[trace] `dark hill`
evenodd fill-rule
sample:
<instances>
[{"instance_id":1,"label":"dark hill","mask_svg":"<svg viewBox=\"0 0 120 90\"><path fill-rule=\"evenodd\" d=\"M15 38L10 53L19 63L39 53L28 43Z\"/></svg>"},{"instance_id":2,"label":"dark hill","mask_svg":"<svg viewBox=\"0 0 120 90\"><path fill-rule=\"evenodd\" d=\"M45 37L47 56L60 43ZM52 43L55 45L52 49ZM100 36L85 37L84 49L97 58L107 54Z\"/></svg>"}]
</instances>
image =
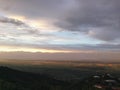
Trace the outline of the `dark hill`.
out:
<instances>
[{"instance_id":1,"label":"dark hill","mask_svg":"<svg viewBox=\"0 0 120 90\"><path fill-rule=\"evenodd\" d=\"M119 78L116 78L112 76L109 74L104 75L88 76L88 78L83 78L82 80L72 81L66 82L68 81L57 80L52 77L48 76L50 75L36 74L28 72L25 72L13 69L6 67L0 67L0 90L108 90L110 89L105 89L107 88L111 88L110 90L116 90L117 87L117 90L120 90L119 88L120 86L120 82ZM111 87L109 86L112 85Z\"/></svg>"},{"instance_id":2,"label":"dark hill","mask_svg":"<svg viewBox=\"0 0 120 90\"><path fill-rule=\"evenodd\" d=\"M26 72L16 70L6 67L0 67L0 88L1 88L0 90L56 90L56 88L59 88L66 87L66 86L68 83L58 80L54 79L47 75L43 75L37 74Z\"/></svg>"}]
</instances>

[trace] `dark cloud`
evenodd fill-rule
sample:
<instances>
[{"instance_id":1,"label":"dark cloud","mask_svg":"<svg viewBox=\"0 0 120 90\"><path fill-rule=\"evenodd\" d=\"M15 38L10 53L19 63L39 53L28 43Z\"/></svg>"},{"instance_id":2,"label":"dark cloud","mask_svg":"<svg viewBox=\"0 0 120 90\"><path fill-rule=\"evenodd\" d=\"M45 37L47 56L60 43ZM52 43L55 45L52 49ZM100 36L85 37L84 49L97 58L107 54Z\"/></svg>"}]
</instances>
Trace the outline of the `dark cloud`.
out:
<instances>
[{"instance_id":1,"label":"dark cloud","mask_svg":"<svg viewBox=\"0 0 120 90\"><path fill-rule=\"evenodd\" d=\"M24 25L26 24L21 21L16 19L15 19L4 17L0 17L0 22L3 23L8 23L13 24L18 26L23 25Z\"/></svg>"},{"instance_id":2,"label":"dark cloud","mask_svg":"<svg viewBox=\"0 0 120 90\"><path fill-rule=\"evenodd\" d=\"M120 0L79 0L23 0L25 1L17 0L1 0L0 3L0 8L6 10L7 7L7 13L10 14L20 15L24 16L28 18L37 19L44 19L51 20L52 23L49 24L55 23L54 24L55 26L60 28L64 30L73 31L73 32L76 31L89 35L91 37L102 40L107 41L113 41L119 38L120 38L120 15L120 11L119 13L120 7ZM22 24L22 22L12 20L8 21L11 22L11 21L15 24ZM89 33L92 31L94 34ZM2 22L7 22L5 21L4 21ZM9 10L8 8L9 6Z\"/></svg>"},{"instance_id":3,"label":"dark cloud","mask_svg":"<svg viewBox=\"0 0 120 90\"><path fill-rule=\"evenodd\" d=\"M116 39L120 39L120 32L118 28L117 29L113 27L110 26L110 27L107 27L107 28L101 28L97 30L98 29L90 30L90 31L88 31L89 36L95 37L94 38L100 39L105 41L108 41L108 42L115 41ZM92 32L91 31L92 31ZM90 33L91 32L91 33Z\"/></svg>"},{"instance_id":4,"label":"dark cloud","mask_svg":"<svg viewBox=\"0 0 120 90\"><path fill-rule=\"evenodd\" d=\"M91 31L95 34L90 35L91 36L98 39L108 41L114 40L118 38L120 38L120 11L119 13L120 7L120 0L99 0L101 1L95 0L75 0L76 2L76 7L69 11L68 14L63 16L63 20L62 18L59 22L56 22L55 25L59 27L65 29L63 30L74 31L72 32L76 31L83 32L89 35L89 32Z\"/></svg>"},{"instance_id":5,"label":"dark cloud","mask_svg":"<svg viewBox=\"0 0 120 90\"><path fill-rule=\"evenodd\" d=\"M1 3L0 6L3 10L6 10L7 7L7 12L16 14L23 15L30 18L54 18L59 17L59 14L65 11L62 10L65 10L66 6L67 8L66 2L69 2L69 0L50 0L52 1L48 0L23 0L25 1L17 0L1 0L0 3ZM9 10L8 8L9 6ZM9 2L11 3L8 3Z\"/></svg>"},{"instance_id":6,"label":"dark cloud","mask_svg":"<svg viewBox=\"0 0 120 90\"><path fill-rule=\"evenodd\" d=\"M77 44L75 45L63 45L55 46L51 46L51 47L56 48L62 49L75 50L79 50L77 51L81 50L85 51L83 50L87 51L91 50L95 51L93 50L98 51L96 50L100 51L102 50L102 51L106 50L104 51L112 51L116 50L120 51L120 44L101 44L91 45L87 44L89 45L85 44L80 45L82 44ZM50 47L50 45L48 46Z\"/></svg>"}]
</instances>

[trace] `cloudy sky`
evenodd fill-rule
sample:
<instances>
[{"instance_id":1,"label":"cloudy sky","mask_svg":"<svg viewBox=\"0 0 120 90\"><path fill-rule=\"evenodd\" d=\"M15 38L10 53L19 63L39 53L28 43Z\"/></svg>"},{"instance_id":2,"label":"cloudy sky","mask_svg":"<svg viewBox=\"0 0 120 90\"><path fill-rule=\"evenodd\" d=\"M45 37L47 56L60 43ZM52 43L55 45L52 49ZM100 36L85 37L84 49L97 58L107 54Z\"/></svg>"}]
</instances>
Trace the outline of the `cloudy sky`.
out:
<instances>
[{"instance_id":1,"label":"cloudy sky","mask_svg":"<svg viewBox=\"0 0 120 90\"><path fill-rule=\"evenodd\" d=\"M115 59L119 60L120 56L120 11L119 13L120 7L120 0L0 0L0 54L1 58L21 58L19 59L25 58L23 59L30 57L28 58L41 59L70 59L74 60L87 59L102 59L106 60L111 59ZM32 53L32 58L31 56Z\"/></svg>"}]
</instances>

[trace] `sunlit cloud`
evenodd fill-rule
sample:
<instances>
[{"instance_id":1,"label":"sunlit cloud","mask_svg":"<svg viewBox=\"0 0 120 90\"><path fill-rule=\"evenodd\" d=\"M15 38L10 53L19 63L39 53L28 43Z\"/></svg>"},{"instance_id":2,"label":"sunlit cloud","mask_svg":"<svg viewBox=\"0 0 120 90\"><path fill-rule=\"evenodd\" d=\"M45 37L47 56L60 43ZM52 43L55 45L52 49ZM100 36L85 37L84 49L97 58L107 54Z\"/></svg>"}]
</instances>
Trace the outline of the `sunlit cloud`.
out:
<instances>
[{"instance_id":1,"label":"sunlit cloud","mask_svg":"<svg viewBox=\"0 0 120 90\"><path fill-rule=\"evenodd\" d=\"M25 21L26 20L25 16L13 15L9 15L8 18L16 19L21 21Z\"/></svg>"},{"instance_id":2,"label":"sunlit cloud","mask_svg":"<svg viewBox=\"0 0 120 90\"><path fill-rule=\"evenodd\" d=\"M35 53L39 52L44 53L69 53L74 51L61 50L52 50L46 49L42 49L38 48L40 49L36 48L32 48L22 47L14 47L4 46L0 46L0 52L28 52Z\"/></svg>"}]
</instances>

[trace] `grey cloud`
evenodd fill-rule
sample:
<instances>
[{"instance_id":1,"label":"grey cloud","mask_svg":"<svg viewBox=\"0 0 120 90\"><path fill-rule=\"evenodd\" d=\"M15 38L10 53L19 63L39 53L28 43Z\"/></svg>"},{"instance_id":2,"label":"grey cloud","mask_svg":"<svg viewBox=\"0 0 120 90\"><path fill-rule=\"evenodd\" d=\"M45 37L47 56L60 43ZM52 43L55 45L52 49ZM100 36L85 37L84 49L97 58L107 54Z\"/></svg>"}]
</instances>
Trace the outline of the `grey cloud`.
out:
<instances>
[{"instance_id":1,"label":"grey cloud","mask_svg":"<svg viewBox=\"0 0 120 90\"><path fill-rule=\"evenodd\" d=\"M81 45L77 44L79 45L71 45L65 46L63 47L75 50L98 50L102 51L100 50L105 51L103 50L108 51L106 50L111 51L117 50L120 51L120 44L103 44L89 45L86 44L85 46L84 44L82 45Z\"/></svg>"},{"instance_id":2,"label":"grey cloud","mask_svg":"<svg viewBox=\"0 0 120 90\"><path fill-rule=\"evenodd\" d=\"M1 8L3 8L3 9L9 6L9 9L7 9L7 12L16 14L23 15L27 17L34 18L42 18L40 17L49 18L47 17L54 18L59 17L59 14L65 11L62 10L65 10L66 6L67 8L66 2L69 2L69 0L23 0L25 1L19 0L1 0L0 3ZM10 4L8 3L9 1L10 3Z\"/></svg>"},{"instance_id":3,"label":"grey cloud","mask_svg":"<svg viewBox=\"0 0 120 90\"><path fill-rule=\"evenodd\" d=\"M73 51L71 50L76 51L82 51L80 50L85 51L90 51L88 50L93 51L120 51L120 44L109 44L105 43L107 44L98 44L94 45L84 44L80 44L66 45L55 45L51 44L41 45L30 45L30 47L42 48L47 49L60 50L69 50Z\"/></svg>"},{"instance_id":4,"label":"grey cloud","mask_svg":"<svg viewBox=\"0 0 120 90\"><path fill-rule=\"evenodd\" d=\"M89 35L95 38L99 39L110 42L112 41L112 42L116 40L116 39L120 39L120 33L119 29L116 29L112 27L110 28L111 27L107 28L102 28L98 30L96 30L98 29L92 31L91 29L89 32L93 31L92 32L94 33L92 34L89 33Z\"/></svg>"},{"instance_id":5,"label":"grey cloud","mask_svg":"<svg viewBox=\"0 0 120 90\"><path fill-rule=\"evenodd\" d=\"M21 21L16 19L13 19L5 17L0 17L0 22L3 23L10 23L18 26L22 25L26 25Z\"/></svg>"},{"instance_id":6,"label":"grey cloud","mask_svg":"<svg viewBox=\"0 0 120 90\"><path fill-rule=\"evenodd\" d=\"M0 17L0 23L7 24L5 25L10 24L12 24L17 27L19 27L24 28L17 34L17 30L16 32L15 36L16 34L17 36L20 35L28 35L41 36L51 36L46 34L42 34L41 35L40 30L37 29L30 26L26 23L22 21L19 20L6 17ZM14 28L15 28L16 27L14 27ZM14 36L14 35L13 34L13 36Z\"/></svg>"},{"instance_id":7,"label":"grey cloud","mask_svg":"<svg viewBox=\"0 0 120 90\"><path fill-rule=\"evenodd\" d=\"M120 0L79 0L38 0L23 0L25 1L17 0L1 0L0 3L1 8L9 7L9 10L6 11L10 14L17 14L22 15L28 18L39 19L39 18L52 20L50 21L53 22L49 24L55 23L53 24L57 27L59 27L65 30L72 31L74 32L75 31L89 35L91 37L106 41L113 41L119 38L120 38L120 15L120 11L119 13L120 7ZM90 31L94 31L94 34L90 35L89 33ZM18 24L22 24L21 22L17 22L17 25ZM16 21L13 20L13 23L16 23ZM92 30L92 28L94 28L97 30ZM9 2L11 3L8 3Z\"/></svg>"},{"instance_id":8,"label":"grey cloud","mask_svg":"<svg viewBox=\"0 0 120 90\"><path fill-rule=\"evenodd\" d=\"M46 44L50 41L46 40L46 38L50 38L54 37L54 35L46 33L41 33L39 29L34 28L30 26L26 23L22 21L19 20L6 17L0 17L1 28L0 33L0 47L1 45L5 46L3 45L8 46L27 46L25 47L29 46L28 47L32 45L35 46L39 44L39 45L42 44ZM45 37L45 40L42 40L38 38L42 38L44 39ZM16 28L18 28L23 28L20 30ZM12 25L9 25L10 24Z\"/></svg>"},{"instance_id":9,"label":"grey cloud","mask_svg":"<svg viewBox=\"0 0 120 90\"><path fill-rule=\"evenodd\" d=\"M119 13L120 7L120 0L23 0L25 1L19 0L0 0L0 8L4 8L9 7L9 9L7 9L7 13L15 15L22 15L28 18L37 19L41 18L43 19L45 18L50 20L54 22L54 20L56 21L54 24L55 26L60 28L64 30L75 32L83 33L93 38L98 39L109 42L112 42L120 38L120 11ZM39 36L41 35L39 31L38 33L38 30L30 30L32 29L28 30L31 34L33 33L37 33L33 35L37 35ZM16 23L13 19L13 23L15 24ZM20 22L17 24L21 24L21 22ZM92 34L90 33L91 31L92 33ZM51 22L50 24L52 24ZM9 2L11 3L8 3Z\"/></svg>"},{"instance_id":10,"label":"grey cloud","mask_svg":"<svg viewBox=\"0 0 120 90\"><path fill-rule=\"evenodd\" d=\"M64 30L73 31L73 32L76 31L89 35L91 37L106 41L113 41L119 38L120 38L120 15L120 11L119 13L120 7L120 0L79 0L23 0L25 1L19 0L0 0L0 8L7 8L9 7L6 12L9 14L22 15L28 18L37 19L41 18L44 19L51 20L52 24L54 23L55 26L60 28ZM89 34L90 31L94 31L94 34ZM92 30L92 28L94 28L97 30ZM21 24L21 22L17 23L20 24ZM11 3L8 3L9 2ZM15 24L15 21L14 22Z\"/></svg>"},{"instance_id":11,"label":"grey cloud","mask_svg":"<svg viewBox=\"0 0 120 90\"><path fill-rule=\"evenodd\" d=\"M98 39L106 41L116 40L114 39L120 38L120 11L119 13L120 5L119 6L120 2L119 0L99 0L101 1L95 0L76 0L76 8L74 8L70 11L68 13L65 17L64 15L63 18L59 21L54 24L59 27L65 29L63 30L74 31L72 32L76 31L81 32L88 34L90 30L94 32L93 36L91 35L89 36L91 36ZM97 30L92 30L92 28L96 29Z\"/></svg>"},{"instance_id":12,"label":"grey cloud","mask_svg":"<svg viewBox=\"0 0 120 90\"><path fill-rule=\"evenodd\" d=\"M9 43L3 45L15 46L26 47L30 48L34 48L39 49L40 48L50 50L60 50L75 51L79 51L77 52L82 51L109 51L107 52L111 51L110 52L114 51L117 52L118 51L119 53L120 49L120 44L103 44L89 45L86 44L85 46L85 44L81 45L82 44L78 45L80 44L72 45L58 45L46 43L45 45L45 43L41 44L32 44L22 43L24 44L14 43L15 44L11 43L7 44ZM2 46L2 43L1 44Z\"/></svg>"},{"instance_id":13,"label":"grey cloud","mask_svg":"<svg viewBox=\"0 0 120 90\"><path fill-rule=\"evenodd\" d=\"M120 44L99 44L95 45L85 45L82 47L88 50L100 50L100 51L102 50L105 51L103 50L107 51L105 50L112 51L116 50L120 51Z\"/></svg>"}]
</instances>

